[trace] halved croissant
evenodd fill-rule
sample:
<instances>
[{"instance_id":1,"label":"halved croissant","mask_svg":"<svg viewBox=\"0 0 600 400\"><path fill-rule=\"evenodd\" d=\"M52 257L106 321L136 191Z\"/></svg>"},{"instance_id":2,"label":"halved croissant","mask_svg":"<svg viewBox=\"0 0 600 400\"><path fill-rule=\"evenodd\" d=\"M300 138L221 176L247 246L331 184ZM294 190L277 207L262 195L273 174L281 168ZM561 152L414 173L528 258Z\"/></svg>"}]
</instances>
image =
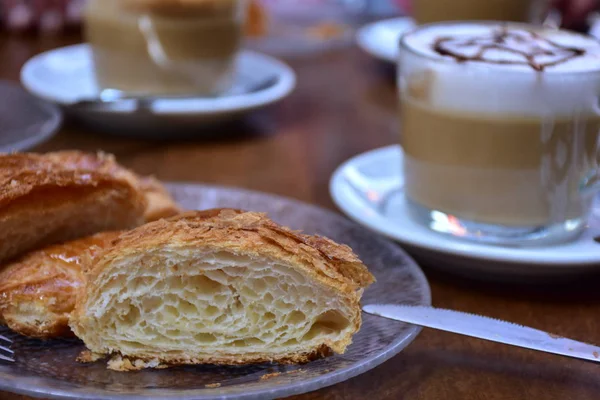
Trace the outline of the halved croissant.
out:
<instances>
[{"instance_id":1,"label":"halved croissant","mask_svg":"<svg viewBox=\"0 0 600 400\"><path fill-rule=\"evenodd\" d=\"M143 223L147 202L143 192L139 188L136 176L118 165L112 156L101 154L87 154L73 151L46 154L20 153L0 155L0 262L40 247L86 236L102 231L132 228Z\"/></svg>"},{"instance_id":2,"label":"halved croissant","mask_svg":"<svg viewBox=\"0 0 600 400\"><path fill-rule=\"evenodd\" d=\"M364 288L375 280L351 249L321 237L303 235L275 224L263 214L230 210L213 210L204 212L193 212L148 224L121 235L97 261L87 275L87 285L71 317L70 325L94 355L115 355L108 368L118 370L128 370L177 364L238 364L262 362L305 362L332 351L343 354L361 323L360 298Z\"/></svg>"}]
</instances>

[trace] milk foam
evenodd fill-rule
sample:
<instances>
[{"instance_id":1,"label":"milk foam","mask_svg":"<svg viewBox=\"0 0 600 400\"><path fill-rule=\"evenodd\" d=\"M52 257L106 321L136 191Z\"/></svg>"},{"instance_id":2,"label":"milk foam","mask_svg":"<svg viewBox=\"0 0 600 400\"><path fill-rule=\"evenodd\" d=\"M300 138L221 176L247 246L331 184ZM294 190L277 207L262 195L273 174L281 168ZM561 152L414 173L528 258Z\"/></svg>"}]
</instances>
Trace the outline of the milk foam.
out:
<instances>
[{"instance_id":1,"label":"milk foam","mask_svg":"<svg viewBox=\"0 0 600 400\"><path fill-rule=\"evenodd\" d=\"M561 30L541 29L522 24L478 23L445 23L425 26L405 35L402 41L400 61L401 86L420 76L428 76L428 105L448 111L522 116L569 115L576 113L597 113L600 90L600 43L593 38ZM500 46L493 46L480 53L486 61L460 60L471 58L481 51L482 46L493 43L494 36L502 32L509 33ZM531 56L529 61L525 55Z\"/></svg>"}]
</instances>

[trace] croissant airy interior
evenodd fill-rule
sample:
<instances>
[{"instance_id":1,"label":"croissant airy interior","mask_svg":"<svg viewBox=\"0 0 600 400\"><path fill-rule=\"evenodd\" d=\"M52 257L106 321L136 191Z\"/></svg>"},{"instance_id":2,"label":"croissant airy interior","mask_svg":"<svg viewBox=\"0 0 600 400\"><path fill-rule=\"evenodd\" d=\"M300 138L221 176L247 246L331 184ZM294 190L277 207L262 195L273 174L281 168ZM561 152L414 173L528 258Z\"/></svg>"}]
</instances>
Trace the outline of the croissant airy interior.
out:
<instances>
[{"instance_id":1,"label":"croissant airy interior","mask_svg":"<svg viewBox=\"0 0 600 400\"><path fill-rule=\"evenodd\" d=\"M252 213L237 214L232 211L199 222L198 217L178 217L139 228L140 237L133 233L102 259L91 274L87 296L79 305L74 316L72 326L75 332L94 353L105 354L116 353L138 361L135 365L147 367L157 366L161 363L243 363L264 361L303 362L324 354L330 349L342 353L361 324L359 302L362 288L374 279L348 248L320 238L324 244L319 250L304 243L290 243L299 238L309 239L277 226L260 214ZM335 268L326 256L328 248L349 253L347 261L341 258ZM148 229L162 235L148 242ZM128 367L112 364L117 370Z\"/></svg>"}]
</instances>

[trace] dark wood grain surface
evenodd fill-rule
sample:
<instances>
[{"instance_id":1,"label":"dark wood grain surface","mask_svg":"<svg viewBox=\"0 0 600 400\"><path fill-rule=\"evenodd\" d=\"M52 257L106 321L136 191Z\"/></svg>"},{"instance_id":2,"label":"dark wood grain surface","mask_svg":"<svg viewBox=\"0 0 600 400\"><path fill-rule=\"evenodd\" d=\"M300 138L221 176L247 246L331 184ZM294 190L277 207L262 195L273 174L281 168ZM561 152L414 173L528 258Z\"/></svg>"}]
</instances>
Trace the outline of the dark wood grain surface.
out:
<instances>
[{"instance_id":1,"label":"dark wood grain surface","mask_svg":"<svg viewBox=\"0 0 600 400\"><path fill-rule=\"evenodd\" d=\"M143 174L153 174L162 180L214 183L275 193L334 209L328 193L328 180L335 167L348 158L364 151L397 142L396 94L393 69L381 65L354 49L289 61L300 77L297 90L286 100L239 123L228 124L216 129L211 140L178 140L150 141L127 139L99 133L68 123L55 138L36 149L42 151L72 148L93 151L99 149L115 153L121 163ZM319 399L556 399L600 399L600 365L506 346L425 329L406 350L381 366L347 382L294 398L298 400ZM432 287L434 305L486 315L532 326L576 339L600 344L600 278L593 277L549 283L509 284L487 283L435 273L435 265L423 265ZM0 35L0 78L17 81L21 65L30 57L43 50L80 41L77 35L56 39ZM14 395L0 392L0 399L19 399Z\"/></svg>"}]
</instances>

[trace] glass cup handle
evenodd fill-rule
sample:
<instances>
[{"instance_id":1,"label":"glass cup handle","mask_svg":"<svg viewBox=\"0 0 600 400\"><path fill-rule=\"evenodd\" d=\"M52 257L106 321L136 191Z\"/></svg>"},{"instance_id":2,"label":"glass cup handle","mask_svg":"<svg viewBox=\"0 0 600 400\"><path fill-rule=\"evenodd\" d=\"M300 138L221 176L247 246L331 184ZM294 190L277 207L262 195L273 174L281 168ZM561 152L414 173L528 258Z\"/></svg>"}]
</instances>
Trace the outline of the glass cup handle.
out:
<instances>
[{"instance_id":1,"label":"glass cup handle","mask_svg":"<svg viewBox=\"0 0 600 400\"><path fill-rule=\"evenodd\" d=\"M584 176L580 183L580 193L585 194L593 195L600 191L600 130L597 134L595 149L595 157L593 161L594 165L592 169ZM594 114L600 117L600 98L598 98L595 103L594 110Z\"/></svg>"},{"instance_id":2,"label":"glass cup handle","mask_svg":"<svg viewBox=\"0 0 600 400\"><path fill-rule=\"evenodd\" d=\"M193 82L200 79L201 75L198 70L198 65L194 63L175 63L171 61L163 47L154 27L154 23L149 15L145 14L138 19L138 27L145 39L148 53L154 64L165 71L175 73L185 77Z\"/></svg>"},{"instance_id":3,"label":"glass cup handle","mask_svg":"<svg viewBox=\"0 0 600 400\"><path fill-rule=\"evenodd\" d=\"M145 39L148 53L153 62L160 67L166 70L170 70L173 66L165 52L155 30L151 17L146 14L138 18L138 27Z\"/></svg>"}]
</instances>

